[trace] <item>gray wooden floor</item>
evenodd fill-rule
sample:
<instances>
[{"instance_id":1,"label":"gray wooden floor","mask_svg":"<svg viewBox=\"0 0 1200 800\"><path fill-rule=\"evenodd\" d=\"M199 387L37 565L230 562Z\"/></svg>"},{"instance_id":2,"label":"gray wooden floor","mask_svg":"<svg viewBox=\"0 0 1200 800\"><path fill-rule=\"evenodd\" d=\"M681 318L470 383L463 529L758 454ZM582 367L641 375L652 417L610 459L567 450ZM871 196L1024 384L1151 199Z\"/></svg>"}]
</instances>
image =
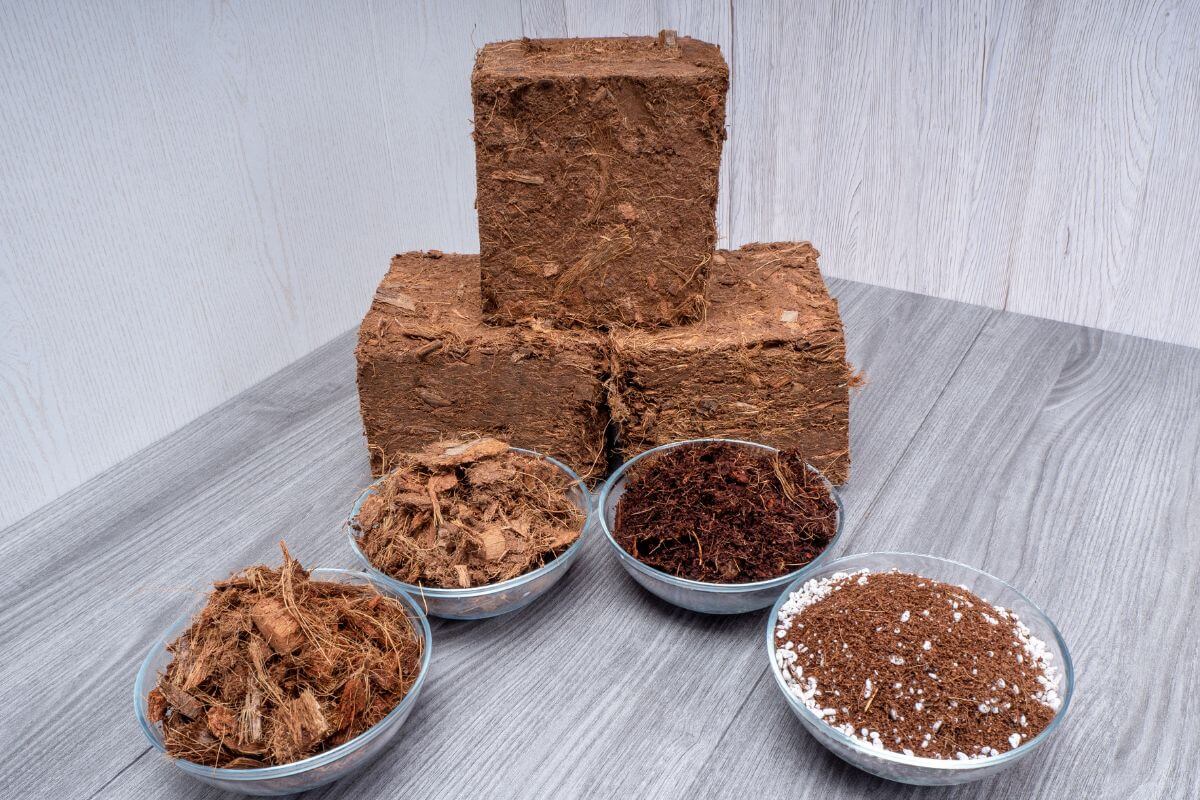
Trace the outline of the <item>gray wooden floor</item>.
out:
<instances>
[{"instance_id":1,"label":"gray wooden floor","mask_svg":"<svg viewBox=\"0 0 1200 800\"><path fill-rule=\"evenodd\" d=\"M1199 782L1200 650L1193 627L1200 599L1200 351L852 283L833 282L845 317L852 359L870 378L852 405L854 475L845 492L849 523L838 553L901 548L947 556L986 569L1023 589L1059 623L1076 659L1079 692L1059 736L1031 759L996 778L956 789L925 791L881 781L840 763L800 729L770 680L761 641L766 611L732 619L695 616L658 602L629 581L597 539L554 593L517 616L474 623L435 622L431 681L397 743L366 771L311 797L579 796L612 797L1186 797ZM132 714L131 687L136 666L158 633L207 582L250 563L276 559L280 536L307 565L352 565L339 525L368 472L354 394L352 340L349 334L0 534L0 796L72 798L208 797L213 794L147 748Z\"/></svg>"}]
</instances>

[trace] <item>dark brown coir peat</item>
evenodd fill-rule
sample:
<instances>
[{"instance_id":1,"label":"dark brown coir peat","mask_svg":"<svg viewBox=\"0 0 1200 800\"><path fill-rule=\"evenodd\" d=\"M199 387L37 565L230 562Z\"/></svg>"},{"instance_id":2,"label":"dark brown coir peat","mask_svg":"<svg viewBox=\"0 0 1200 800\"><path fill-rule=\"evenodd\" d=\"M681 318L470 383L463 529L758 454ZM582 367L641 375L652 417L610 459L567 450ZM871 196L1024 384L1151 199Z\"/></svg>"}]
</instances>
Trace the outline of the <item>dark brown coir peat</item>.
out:
<instances>
[{"instance_id":1,"label":"dark brown coir peat","mask_svg":"<svg viewBox=\"0 0 1200 800\"><path fill-rule=\"evenodd\" d=\"M791 692L829 725L876 748L936 759L970 759L999 755L1037 736L1051 722L1059 707L1057 670L1049 665L1050 654L1013 613L993 605L965 589L907 573L857 571L808 582L781 607L776 627L776 666Z\"/></svg>"},{"instance_id":2,"label":"dark brown coir peat","mask_svg":"<svg viewBox=\"0 0 1200 800\"><path fill-rule=\"evenodd\" d=\"M647 565L680 578L715 583L745 583L771 579L800 569L818 556L835 536L837 527L837 505L822 477L807 468L802 457L793 451L777 453L731 442L712 442L672 448L642 460L630 470L616 512L614 538L621 547Z\"/></svg>"}]
</instances>

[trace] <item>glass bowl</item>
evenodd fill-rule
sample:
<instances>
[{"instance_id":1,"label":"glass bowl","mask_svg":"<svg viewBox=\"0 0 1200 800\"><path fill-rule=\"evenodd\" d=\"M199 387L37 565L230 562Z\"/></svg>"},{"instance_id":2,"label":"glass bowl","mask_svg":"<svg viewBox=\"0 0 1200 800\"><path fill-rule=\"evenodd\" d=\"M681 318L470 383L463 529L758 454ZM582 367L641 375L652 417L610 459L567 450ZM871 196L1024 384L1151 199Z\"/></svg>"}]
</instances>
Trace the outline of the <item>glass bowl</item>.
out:
<instances>
[{"instance_id":1,"label":"glass bowl","mask_svg":"<svg viewBox=\"0 0 1200 800\"><path fill-rule=\"evenodd\" d=\"M571 480L570 500L586 514L580 535L564 553L535 570L502 582L467 588L435 588L405 583L381 571L373 565L359 547L356 538L357 533L352 524L367 497L374 493L381 478L365 490L356 501L347 520L346 527L351 548L368 574L377 581L417 598L431 616L456 620L474 620L498 616L524 608L545 593L561 579L580 554L583 541L594 524L595 511L591 494L579 476L564 464L555 459L527 449L512 447L512 451L535 457L552 465L565 474Z\"/></svg>"},{"instance_id":2,"label":"glass bowl","mask_svg":"<svg viewBox=\"0 0 1200 800\"><path fill-rule=\"evenodd\" d=\"M1066 713L1074 691L1074 670L1068 648L1056 626L1042 611L1020 592L1000 579L961 563L926 555L892 552L879 552L848 556L832 561L789 585L776 602L767 621L766 640L770 670L792 711L812 736L841 759L869 773L888 780L917 785L953 785L982 779L1016 764L1048 740L1059 727ZM960 585L990 602L1016 613L1034 636L1045 642L1053 664L1057 664L1060 671L1059 693L1061 705L1048 727L1037 736L1002 754L981 759L955 760L924 758L875 748L843 733L825 722L790 692L777 667L775 647L775 628L780 608L805 581L822 579L839 572L850 572L866 568L874 573L896 569L953 585Z\"/></svg>"},{"instance_id":3,"label":"glass bowl","mask_svg":"<svg viewBox=\"0 0 1200 800\"><path fill-rule=\"evenodd\" d=\"M623 493L627 471L640 461L670 449L714 442L726 442L775 453L778 449L765 445L742 440L711 438L699 438L662 445L643 452L622 465L603 485L598 498L599 522L613 551L623 567L635 581L651 593L672 604L697 612L712 614L739 614L767 608L774 602L783 586L807 575L827 558L842 533L844 517L840 496L833 485L811 465L806 465L809 470L822 478L837 506L837 520L835 534L825 548L814 560L797 570L769 580L746 583L726 584L696 581L677 577L647 565L629 553L616 542L613 531L618 503Z\"/></svg>"},{"instance_id":4,"label":"glass bowl","mask_svg":"<svg viewBox=\"0 0 1200 800\"><path fill-rule=\"evenodd\" d=\"M380 593L397 599L409 609L414 629L422 644L420 671L414 684L398 705L376 724L350 741L303 760L283 765L249 769L216 768L172 758L172 763L188 775L222 790L250 795L276 796L302 792L337 780L367 765L383 750L399 731L415 704L428 674L431 654L431 632L427 617L411 598L359 572L339 569L319 568L309 574L315 580L374 586ZM159 725L149 721L147 704L149 692L173 658L165 647L189 626L193 617L205 604L207 597L202 597L166 630L144 660L137 674L134 687L135 710L141 729L153 747L165 754L166 750Z\"/></svg>"}]
</instances>

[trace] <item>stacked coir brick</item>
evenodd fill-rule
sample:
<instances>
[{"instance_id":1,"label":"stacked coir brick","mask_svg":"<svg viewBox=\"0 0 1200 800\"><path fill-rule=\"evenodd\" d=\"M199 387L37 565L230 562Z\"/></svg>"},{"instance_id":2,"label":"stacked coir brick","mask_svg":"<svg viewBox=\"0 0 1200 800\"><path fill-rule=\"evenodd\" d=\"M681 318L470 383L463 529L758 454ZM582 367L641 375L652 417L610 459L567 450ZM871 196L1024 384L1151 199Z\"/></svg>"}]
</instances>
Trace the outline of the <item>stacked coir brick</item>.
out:
<instances>
[{"instance_id":1,"label":"stacked coir brick","mask_svg":"<svg viewBox=\"0 0 1200 800\"><path fill-rule=\"evenodd\" d=\"M715 209L728 71L718 47L665 32L656 37L514 41L483 47L472 75L481 256L412 252L395 257L360 330L357 354L360 403L374 471L382 472L396 455L444 437L489 433L562 460L592 481L602 476L610 462L670 441L701 436L740 438L799 449L837 484L848 478L849 370L840 317L817 268L818 252L807 242L748 245L737 251L716 251Z\"/></svg>"}]
</instances>

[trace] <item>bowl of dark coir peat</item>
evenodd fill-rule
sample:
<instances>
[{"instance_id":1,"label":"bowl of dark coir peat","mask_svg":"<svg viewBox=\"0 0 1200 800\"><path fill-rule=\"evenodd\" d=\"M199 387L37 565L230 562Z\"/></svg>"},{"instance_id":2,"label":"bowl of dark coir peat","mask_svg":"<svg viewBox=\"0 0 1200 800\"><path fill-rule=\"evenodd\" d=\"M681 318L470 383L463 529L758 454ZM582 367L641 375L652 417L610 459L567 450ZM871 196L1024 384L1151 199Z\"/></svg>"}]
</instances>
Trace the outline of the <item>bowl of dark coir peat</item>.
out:
<instances>
[{"instance_id":1,"label":"bowl of dark coir peat","mask_svg":"<svg viewBox=\"0 0 1200 800\"><path fill-rule=\"evenodd\" d=\"M644 588L667 602L693 611L715 614L745 613L769 607L783 587L822 563L841 534L843 518L840 499L834 487L823 475L796 454L744 440L705 438L671 443L645 451L622 465L604 484L598 498L599 522L613 551L628 574Z\"/></svg>"},{"instance_id":2,"label":"bowl of dark coir peat","mask_svg":"<svg viewBox=\"0 0 1200 800\"><path fill-rule=\"evenodd\" d=\"M593 525L594 513L591 493L576 473L556 459L488 437L464 442L440 442L402 458L395 468L362 492L352 508L347 524L350 546L371 578L414 597L431 616L460 620L481 619L518 611L545 594L563 577L579 555L584 538Z\"/></svg>"},{"instance_id":3,"label":"bowl of dark coir peat","mask_svg":"<svg viewBox=\"0 0 1200 800\"><path fill-rule=\"evenodd\" d=\"M1052 737L1064 718L1074 691L1074 670L1068 648L1056 626L1035 604L1006 582L964 564L930 556L905 553L867 553L830 561L790 584L773 607L766 626L767 655L778 686L796 717L817 741L848 763L882 778L917 785L948 785L980 780L1018 763Z\"/></svg>"}]
</instances>

